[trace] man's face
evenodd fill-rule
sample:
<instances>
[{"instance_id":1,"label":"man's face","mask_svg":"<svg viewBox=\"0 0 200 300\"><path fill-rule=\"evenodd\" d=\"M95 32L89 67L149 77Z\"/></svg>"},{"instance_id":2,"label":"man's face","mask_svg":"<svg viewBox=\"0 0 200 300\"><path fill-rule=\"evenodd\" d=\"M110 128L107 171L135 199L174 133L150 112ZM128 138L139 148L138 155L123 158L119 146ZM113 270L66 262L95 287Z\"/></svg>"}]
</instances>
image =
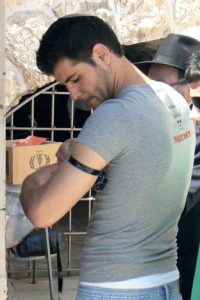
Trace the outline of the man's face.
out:
<instances>
[{"instance_id":1,"label":"man's face","mask_svg":"<svg viewBox=\"0 0 200 300\"><path fill-rule=\"evenodd\" d=\"M163 82L171 86L184 97L187 102L190 103L189 88L188 84L180 84L180 78L179 73L177 68L165 65L159 64L151 64L148 76L152 79L154 80Z\"/></svg>"},{"instance_id":2,"label":"man's face","mask_svg":"<svg viewBox=\"0 0 200 300\"><path fill-rule=\"evenodd\" d=\"M154 80L163 82L169 85L173 85L179 81L179 74L177 69L173 67L165 65L159 64L151 64L148 75L150 78Z\"/></svg>"},{"instance_id":3,"label":"man's face","mask_svg":"<svg viewBox=\"0 0 200 300\"><path fill-rule=\"evenodd\" d=\"M194 120L195 121L200 122L200 109L199 109L195 106L193 104L193 106L190 112L190 119Z\"/></svg>"},{"instance_id":4,"label":"man's face","mask_svg":"<svg viewBox=\"0 0 200 300\"><path fill-rule=\"evenodd\" d=\"M190 93L191 97L200 97L200 81L196 81L198 82L189 83L190 89Z\"/></svg>"},{"instance_id":5,"label":"man's face","mask_svg":"<svg viewBox=\"0 0 200 300\"><path fill-rule=\"evenodd\" d=\"M198 98L199 96L199 105L200 103L200 81L196 82L194 82L189 84L190 86L190 93L192 99L192 97L196 97ZM200 109L198 108L194 105L193 106L190 114L190 118L194 120L195 121L196 121L200 122Z\"/></svg>"},{"instance_id":6,"label":"man's face","mask_svg":"<svg viewBox=\"0 0 200 300\"><path fill-rule=\"evenodd\" d=\"M66 58L60 60L54 69L54 75L56 79L60 84L65 85L70 94L71 98L76 101L79 100L85 102L90 108L94 109L100 105L104 101L113 97L112 83L112 79L108 68L104 64L99 61L99 63L95 61L96 65L89 64L84 62L76 63Z\"/></svg>"}]
</instances>

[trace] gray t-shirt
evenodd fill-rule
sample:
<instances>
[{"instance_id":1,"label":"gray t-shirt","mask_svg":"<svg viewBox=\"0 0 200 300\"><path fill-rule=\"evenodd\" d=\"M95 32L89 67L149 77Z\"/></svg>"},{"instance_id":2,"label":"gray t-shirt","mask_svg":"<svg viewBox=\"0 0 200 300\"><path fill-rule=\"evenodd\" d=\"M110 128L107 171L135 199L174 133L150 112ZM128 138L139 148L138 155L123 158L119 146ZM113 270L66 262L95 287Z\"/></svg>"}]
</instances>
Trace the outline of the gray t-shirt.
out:
<instances>
[{"instance_id":1,"label":"gray t-shirt","mask_svg":"<svg viewBox=\"0 0 200 300\"><path fill-rule=\"evenodd\" d=\"M176 270L176 245L177 223L184 205L189 186L192 169L195 143L195 137L193 123L189 119L189 108L183 97L164 83L152 82L151 86L147 85L130 86L119 93L115 99L108 100L102 103L88 120L78 138L79 142L88 146L104 158L108 163L106 169L107 183L103 191L99 192L96 197L89 226L83 255L80 280L86 282L107 282L118 281Z\"/></svg>"}]
</instances>

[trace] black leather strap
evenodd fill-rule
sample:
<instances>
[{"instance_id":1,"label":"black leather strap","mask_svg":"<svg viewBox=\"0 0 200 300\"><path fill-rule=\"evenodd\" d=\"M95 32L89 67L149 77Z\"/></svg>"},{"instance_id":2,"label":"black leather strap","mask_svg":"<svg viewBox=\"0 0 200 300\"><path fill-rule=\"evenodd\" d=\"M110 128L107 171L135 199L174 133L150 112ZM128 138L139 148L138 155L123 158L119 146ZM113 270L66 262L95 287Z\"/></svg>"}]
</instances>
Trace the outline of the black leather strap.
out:
<instances>
[{"instance_id":1,"label":"black leather strap","mask_svg":"<svg viewBox=\"0 0 200 300\"><path fill-rule=\"evenodd\" d=\"M101 174L101 170L91 169L93 168L88 167L83 164L79 162L75 159L72 157L71 156L68 160L68 162L80 170L87 173L91 175L98 176Z\"/></svg>"}]
</instances>

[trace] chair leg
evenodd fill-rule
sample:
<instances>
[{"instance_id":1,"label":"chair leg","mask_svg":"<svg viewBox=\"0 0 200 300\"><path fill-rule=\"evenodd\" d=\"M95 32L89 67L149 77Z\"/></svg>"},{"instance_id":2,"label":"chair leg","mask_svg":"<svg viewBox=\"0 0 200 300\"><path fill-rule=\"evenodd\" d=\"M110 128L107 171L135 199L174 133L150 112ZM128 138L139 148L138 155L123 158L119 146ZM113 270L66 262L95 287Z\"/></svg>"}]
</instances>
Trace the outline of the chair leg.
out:
<instances>
[{"instance_id":1,"label":"chair leg","mask_svg":"<svg viewBox=\"0 0 200 300\"><path fill-rule=\"evenodd\" d=\"M9 248L6 252L6 256L7 266L7 271L8 277L11 277L11 273L10 262L10 258L11 260L10 255L10 250Z\"/></svg>"},{"instance_id":2,"label":"chair leg","mask_svg":"<svg viewBox=\"0 0 200 300\"><path fill-rule=\"evenodd\" d=\"M31 275L32 262L30 261L28 261L27 268L27 274L29 278Z\"/></svg>"},{"instance_id":3,"label":"chair leg","mask_svg":"<svg viewBox=\"0 0 200 300\"><path fill-rule=\"evenodd\" d=\"M32 262L32 284L35 284L36 282L36 262L34 259Z\"/></svg>"},{"instance_id":4,"label":"chair leg","mask_svg":"<svg viewBox=\"0 0 200 300\"><path fill-rule=\"evenodd\" d=\"M50 247L49 240L49 235L48 228L45 228L45 237L46 241L47 255L46 254L47 261L48 271L49 285L50 295L50 299L52 300L56 299L54 297L53 280L52 264L51 259Z\"/></svg>"}]
</instances>

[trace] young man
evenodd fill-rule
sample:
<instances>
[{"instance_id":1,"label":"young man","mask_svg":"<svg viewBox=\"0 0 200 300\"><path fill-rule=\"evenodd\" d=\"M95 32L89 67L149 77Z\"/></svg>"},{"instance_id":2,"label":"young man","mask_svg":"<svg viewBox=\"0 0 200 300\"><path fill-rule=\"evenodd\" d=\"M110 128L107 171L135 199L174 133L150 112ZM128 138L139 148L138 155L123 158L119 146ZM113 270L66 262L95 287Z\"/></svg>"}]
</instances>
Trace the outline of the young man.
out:
<instances>
[{"instance_id":1,"label":"young man","mask_svg":"<svg viewBox=\"0 0 200 300\"><path fill-rule=\"evenodd\" d=\"M185 99L190 106L192 93L197 92L194 88L198 86L197 75L197 69L199 65L195 50L200 50L200 42L192 37L176 34L169 34L161 43L152 61L142 62L138 64L143 67L149 66L149 71L148 76L152 79L164 82L170 85L180 93ZM200 136L199 129L196 127L196 145L194 165L191 182L188 195L187 196L186 205L179 222L179 229L177 237L178 251L178 267L180 274L180 287L183 300L190 300L197 255L200 239L199 224L200 226L200 206L194 205L197 200L198 203L199 196L198 191L200 184ZM192 118L197 117L197 108L193 106L190 115ZM190 55L191 57L188 67L187 65ZM194 53L192 57L190 53Z\"/></svg>"},{"instance_id":2,"label":"young man","mask_svg":"<svg viewBox=\"0 0 200 300\"><path fill-rule=\"evenodd\" d=\"M76 140L72 145L70 159L68 155L68 143L64 143L58 154L59 164L46 167L27 177L23 184L21 195L22 204L26 213L37 228L51 225L67 213L94 184L101 170L105 169L107 181L103 190L97 192L83 253L77 300L114 299L149 299L160 300L165 299L176 300L181 299L177 282L179 276L176 266L176 245L177 223L184 205L189 186L193 160L195 140L193 124L189 118L189 108L180 94L165 84L151 81L124 57L122 48L115 34L108 24L95 16L67 16L54 22L44 35L37 53L37 64L40 70L47 74L53 74L57 81L66 86L73 100L86 102L94 111Z\"/></svg>"}]
</instances>

